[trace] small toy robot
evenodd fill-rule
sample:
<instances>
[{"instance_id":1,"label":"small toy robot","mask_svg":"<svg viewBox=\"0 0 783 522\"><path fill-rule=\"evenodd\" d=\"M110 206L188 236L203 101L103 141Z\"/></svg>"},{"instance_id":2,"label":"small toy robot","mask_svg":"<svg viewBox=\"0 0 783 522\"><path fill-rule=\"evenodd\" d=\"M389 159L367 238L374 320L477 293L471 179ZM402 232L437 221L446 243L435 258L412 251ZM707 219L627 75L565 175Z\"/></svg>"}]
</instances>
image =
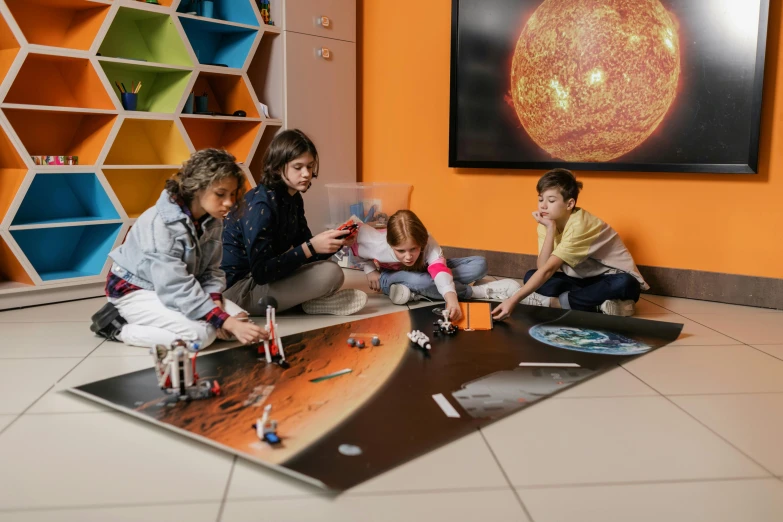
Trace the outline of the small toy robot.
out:
<instances>
[{"instance_id":1,"label":"small toy robot","mask_svg":"<svg viewBox=\"0 0 783 522\"><path fill-rule=\"evenodd\" d=\"M259 304L262 308L266 304L266 322L265 329L269 334L269 338L263 341L263 353L268 364L274 362L285 369L291 367L286 361L282 342L278 333L278 326L276 322L276 309L277 303L275 299L271 297L264 297L259 300ZM259 345L258 350L259 355L262 355L261 345Z\"/></svg>"},{"instance_id":2,"label":"small toy robot","mask_svg":"<svg viewBox=\"0 0 783 522\"><path fill-rule=\"evenodd\" d=\"M199 348L198 342L186 341L177 339L169 347L158 345L150 351L154 360L157 379L160 387L168 394L177 396L177 400L186 401L210 398L221 394L221 389L217 380L201 380L196 371L196 359Z\"/></svg>"},{"instance_id":3,"label":"small toy robot","mask_svg":"<svg viewBox=\"0 0 783 522\"><path fill-rule=\"evenodd\" d=\"M450 314L448 310L444 309L442 313L443 318L438 320L433 323L434 328L433 332L434 336L445 335L453 335L457 333L458 329L450 320Z\"/></svg>"},{"instance_id":4,"label":"small toy robot","mask_svg":"<svg viewBox=\"0 0 783 522\"><path fill-rule=\"evenodd\" d=\"M259 439L271 445L275 445L280 444L281 440L277 433L278 424L276 420L272 420L269 418L272 405L268 404L264 409L263 415L253 426Z\"/></svg>"},{"instance_id":5,"label":"small toy robot","mask_svg":"<svg viewBox=\"0 0 783 522\"><path fill-rule=\"evenodd\" d=\"M424 349L429 350L431 349L430 339L422 332L418 330L413 330L407 334L408 338L415 344Z\"/></svg>"}]
</instances>

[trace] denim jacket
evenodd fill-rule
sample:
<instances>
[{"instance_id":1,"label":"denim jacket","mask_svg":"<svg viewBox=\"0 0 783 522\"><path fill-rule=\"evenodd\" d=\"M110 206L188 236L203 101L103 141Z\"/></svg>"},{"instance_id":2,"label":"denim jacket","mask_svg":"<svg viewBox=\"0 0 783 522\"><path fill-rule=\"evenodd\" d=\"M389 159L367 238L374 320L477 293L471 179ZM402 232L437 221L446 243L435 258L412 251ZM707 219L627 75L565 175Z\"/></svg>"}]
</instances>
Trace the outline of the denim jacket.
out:
<instances>
[{"instance_id":1,"label":"denim jacket","mask_svg":"<svg viewBox=\"0 0 783 522\"><path fill-rule=\"evenodd\" d=\"M198 238L192 222L165 189L155 205L141 215L131 229L124 243L108 255L114 262L111 270L114 274L143 289L155 291L163 304L169 308L183 313L189 320L200 320L216 307L209 293L223 293L226 282L225 275L221 268L223 222L208 216L202 223L202 235Z\"/></svg>"}]
</instances>

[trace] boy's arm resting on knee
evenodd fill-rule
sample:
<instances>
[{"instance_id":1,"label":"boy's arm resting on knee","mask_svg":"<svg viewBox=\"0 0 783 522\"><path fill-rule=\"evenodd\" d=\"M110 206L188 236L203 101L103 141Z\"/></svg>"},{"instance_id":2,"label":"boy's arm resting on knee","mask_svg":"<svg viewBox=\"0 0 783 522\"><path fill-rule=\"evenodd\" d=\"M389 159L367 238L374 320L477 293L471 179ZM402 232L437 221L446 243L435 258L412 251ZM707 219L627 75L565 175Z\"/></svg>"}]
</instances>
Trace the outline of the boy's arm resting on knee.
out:
<instances>
[{"instance_id":1,"label":"boy's arm resting on knee","mask_svg":"<svg viewBox=\"0 0 783 522\"><path fill-rule=\"evenodd\" d=\"M544 266L538 269L522 287L512 296L513 302L518 302L536 291L545 283L560 269L564 262L557 256L551 255L544 264Z\"/></svg>"}]
</instances>

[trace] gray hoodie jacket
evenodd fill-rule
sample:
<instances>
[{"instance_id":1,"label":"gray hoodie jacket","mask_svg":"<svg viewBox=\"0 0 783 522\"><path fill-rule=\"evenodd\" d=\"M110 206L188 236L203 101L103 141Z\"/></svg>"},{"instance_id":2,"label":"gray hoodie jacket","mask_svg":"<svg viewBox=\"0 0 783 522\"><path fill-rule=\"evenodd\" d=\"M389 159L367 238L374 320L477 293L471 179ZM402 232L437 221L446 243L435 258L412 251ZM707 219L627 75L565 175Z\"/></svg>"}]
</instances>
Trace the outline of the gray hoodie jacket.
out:
<instances>
[{"instance_id":1,"label":"gray hoodie jacket","mask_svg":"<svg viewBox=\"0 0 783 522\"><path fill-rule=\"evenodd\" d=\"M209 216L202 223L202 235L198 238L192 221L164 190L155 205L141 215L131 229L124 243L108 255L114 262L111 270L114 274L143 289L155 291L164 305L171 309L179 311L192 320L202 320L215 306L209 293L221 293L225 290L226 278L220 267L222 256L222 238L223 222Z\"/></svg>"}]
</instances>

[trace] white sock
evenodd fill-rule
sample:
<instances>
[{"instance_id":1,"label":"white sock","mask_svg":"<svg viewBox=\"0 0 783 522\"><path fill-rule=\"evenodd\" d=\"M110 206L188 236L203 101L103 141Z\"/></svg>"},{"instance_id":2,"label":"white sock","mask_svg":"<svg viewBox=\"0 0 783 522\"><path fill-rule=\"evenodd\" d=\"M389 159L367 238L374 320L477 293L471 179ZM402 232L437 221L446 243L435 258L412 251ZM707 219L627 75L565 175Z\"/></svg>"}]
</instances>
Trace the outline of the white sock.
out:
<instances>
[{"instance_id":1,"label":"white sock","mask_svg":"<svg viewBox=\"0 0 783 522\"><path fill-rule=\"evenodd\" d=\"M480 285L476 285L472 286L472 298L479 299L487 299L488 295L487 288L485 284Z\"/></svg>"}]
</instances>

